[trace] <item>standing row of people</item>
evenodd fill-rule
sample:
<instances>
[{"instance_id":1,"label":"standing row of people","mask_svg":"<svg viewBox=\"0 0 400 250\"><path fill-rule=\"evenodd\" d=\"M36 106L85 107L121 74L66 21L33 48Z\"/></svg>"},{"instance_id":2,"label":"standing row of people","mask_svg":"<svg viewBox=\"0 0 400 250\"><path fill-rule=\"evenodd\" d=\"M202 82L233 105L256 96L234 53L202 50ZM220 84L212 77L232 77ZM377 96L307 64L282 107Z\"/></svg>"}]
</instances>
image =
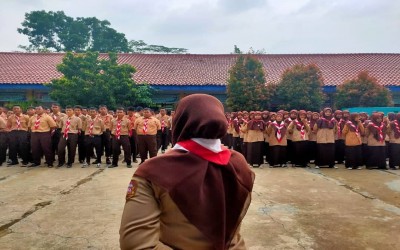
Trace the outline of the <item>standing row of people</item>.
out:
<instances>
[{"instance_id":1,"label":"standing row of people","mask_svg":"<svg viewBox=\"0 0 400 250\"><path fill-rule=\"evenodd\" d=\"M389 114L386 118L382 112L374 112L370 117L365 113L351 113L347 111L336 110L334 113L331 108L326 108L319 113L301 110L281 111L276 112L244 111L227 113L228 130L227 134L223 140L224 144L243 154L251 166L260 167L265 161L269 163L270 167L285 167L289 162L294 166L307 167L310 162L315 162L315 169L324 166L337 169L336 164L344 164L349 169L361 169L364 164L368 169L375 168L386 169L386 159L389 158L389 168L398 169L400 165L400 114Z\"/></svg>"},{"instance_id":2,"label":"standing row of people","mask_svg":"<svg viewBox=\"0 0 400 250\"><path fill-rule=\"evenodd\" d=\"M78 159L84 168L94 163L98 168L102 163L102 156L104 155L107 166L111 168L118 166L118 162L122 147L124 151L124 161L130 169L132 160L135 164L138 151L142 163L149 157L155 157L160 147L163 153L167 149L171 125L171 117L167 115L165 109L160 110L159 114L155 115L150 108L128 108L126 113L124 108L119 108L114 112L109 112L106 106L102 105L97 108L83 108L79 105L65 107L65 113L61 111L60 105L52 104L51 111L40 106L28 108L24 114L20 106L16 105L8 112L2 107L0 111L0 167L6 160L7 148L9 157L7 166L12 166L20 164L18 158L22 158L21 167L36 167L41 165L41 160L44 155L47 167L53 167L57 156L58 163L57 167L72 167L78 150ZM94 162L90 161L93 157L97 158ZM67 160L65 155L67 149Z\"/></svg>"}]
</instances>

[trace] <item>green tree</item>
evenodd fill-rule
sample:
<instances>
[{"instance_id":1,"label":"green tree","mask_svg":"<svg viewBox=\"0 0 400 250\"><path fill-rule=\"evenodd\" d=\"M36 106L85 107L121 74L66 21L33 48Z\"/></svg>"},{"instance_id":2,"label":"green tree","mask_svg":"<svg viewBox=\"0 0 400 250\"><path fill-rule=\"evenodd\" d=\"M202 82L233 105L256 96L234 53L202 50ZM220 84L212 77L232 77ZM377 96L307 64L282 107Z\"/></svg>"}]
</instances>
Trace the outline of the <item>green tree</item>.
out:
<instances>
[{"instance_id":1,"label":"green tree","mask_svg":"<svg viewBox=\"0 0 400 250\"><path fill-rule=\"evenodd\" d=\"M104 104L112 108L119 106L150 105L152 101L151 98L151 88L146 84L137 85L132 79L132 74L136 71L134 67L128 64L117 64L117 55L114 53L109 53L109 59L98 59L98 52L88 52L84 54L79 54L67 53L63 59L62 63L57 66L57 70L63 74L62 78L53 79L49 85L50 89L50 97L56 100L62 105L71 105L78 104L86 106L96 106Z\"/></svg>"},{"instance_id":2,"label":"green tree","mask_svg":"<svg viewBox=\"0 0 400 250\"><path fill-rule=\"evenodd\" d=\"M285 70L281 77L281 81L277 84L276 94L274 102L277 103L279 108L287 110L292 109L319 110L324 102L325 97L322 91L323 83L322 75L320 69L315 64L305 65L300 64L292 67L292 68Z\"/></svg>"},{"instance_id":3,"label":"green tree","mask_svg":"<svg viewBox=\"0 0 400 250\"><path fill-rule=\"evenodd\" d=\"M227 87L227 96L226 105L233 111L244 110L260 110L266 107L269 95L268 90L265 85L265 78L262 64L254 55L239 55L235 63L229 71L229 75Z\"/></svg>"},{"instance_id":4,"label":"green tree","mask_svg":"<svg viewBox=\"0 0 400 250\"><path fill-rule=\"evenodd\" d=\"M336 95L335 102L337 108L352 107L377 107L392 106L393 104L392 97L390 91L377 83L377 79L369 75L368 71L361 71L355 79L352 79L338 86Z\"/></svg>"},{"instance_id":5,"label":"green tree","mask_svg":"<svg viewBox=\"0 0 400 250\"><path fill-rule=\"evenodd\" d=\"M182 54L187 52L188 50L184 48L172 48L160 45L149 45L142 40L132 40L130 41L129 42L129 47L131 52L136 53L149 53L170 54Z\"/></svg>"},{"instance_id":6,"label":"green tree","mask_svg":"<svg viewBox=\"0 0 400 250\"><path fill-rule=\"evenodd\" d=\"M79 17L75 19L66 15L63 11L59 11L55 12L51 11L47 12L43 10L41 11L33 11L25 14L25 19L22 23L22 28L18 28L17 31L22 34L27 35L30 45L19 47L31 51L41 51L45 50L58 52L67 51L80 52L87 51L110 52L129 52L128 41L123 33L119 33L114 29L110 27L110 22L106 20L99 20L94 17L87 18Z\"/></svg>"}]
</instances>

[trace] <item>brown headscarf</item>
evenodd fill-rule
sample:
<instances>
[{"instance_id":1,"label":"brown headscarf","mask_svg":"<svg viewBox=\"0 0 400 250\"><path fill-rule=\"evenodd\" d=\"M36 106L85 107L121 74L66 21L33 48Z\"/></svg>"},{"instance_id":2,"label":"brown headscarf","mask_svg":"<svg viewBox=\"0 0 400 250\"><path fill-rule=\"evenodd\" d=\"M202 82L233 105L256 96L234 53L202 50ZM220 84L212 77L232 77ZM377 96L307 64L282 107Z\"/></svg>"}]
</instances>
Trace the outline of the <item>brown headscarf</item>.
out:
<instances>
[{"instance_id":1,"label":"brown headscarf","mask_svg":"<svg viewBox=\"0 0 400 250\"><path fill-rule=\"evenodd\" d=\"M350 124L348 125L349 131L354 132L358 129L358 121L354 120L360 115L357 113L351 113L350 116L349 121L346 123ZM354 126L351 126L352 125Z\"/></svg>"},{"instance_id":2,"label":"brown headscarf","mask_svg":"<svg viewBox=\"0 0 400 250\"><path fill-rule=\"evenodd\" d=\"M326 116L325 113L328 110L332 111L332 109L330 108L325 108L322 113L322 118L321 118L317 121L317 125L319 129L324 128L333 129L335 125L336 120L334 119L332 115L330 116Z\"/></svg>"},{"instance_id":3,"label":"brown headscarf","mask_svg":"<svg viewBox=\"0 0 400 250\"><path fill-rule=\"evenodd\" d=\"M377 121L380 117L382 121L382 117L383 118L381 113L376 112L374 113L373 113L371 117L371 121L368 125L367 127L370 132L372 133L374 138L378 141L383 141L385 140L386 132L386 125L383 121L379 122ZM381 138L380 133L381 131L383 139Z\"/></svg>"},{"instance_id":4,"label":"brown headscarf","mask_svg":"<svg viewBox=\"0 0 400 250\"><path fill-rule=\"evenodd\" d=\"M310 128L313 129L315 124L316 124L319 119L320 115L321 114L317 112L313 112L310 120ZM319 117L316 119L314 119L313 116L316 115Z\"/></svg>"},{"instance_id":5,"label":"brown headscarf","mask_svg":"<svg viewBox=\"0 0 400 250\"><path fill-rule=\"evenodd\" d=\"M398 114L395 114L395 118L390 124L391 128L394 133L394 137L397 139L399 139L400 137L400 113L396 113Z\"/></svg>"},{"instance_id":6,"label":"brown headscarf","mask_svg":"<svg viewBox=\"0 0 400 250\"><path fill-rule=\"evenodd\" d=\"M265 129L265 122L261 119L257 119L253 118L248 124L248 129L251 130L255 130L264 131ZM255 113L254 111L254 118L256 115L260 116L263 114L257 110Z\"/></svg>"},{"instance_id":7,"label":"brown headscarf","mask_svg":"<svg viewBox=\"0 0 400 250\"><path fill-rule=\"evenodd\" d=\"M231 150L231 157L227 165L218 165L208 161L190 152L179 150L172 150L166 154L152 158L143 163L135 173L135 175L144 178L166 190L179 209L191 223L209 239L215 249L227 249L244 215L243 211L247 211L249 204L249 198L253 187L254 173L249 169L243 155ZM203 94L195 94L183 98L178 104L173 120L172 133L173 141L178 142L195 138L204 138L215 139L223 137L226 131L227 125L221 102L214 97Z\"/></svg>"}]
</instances>

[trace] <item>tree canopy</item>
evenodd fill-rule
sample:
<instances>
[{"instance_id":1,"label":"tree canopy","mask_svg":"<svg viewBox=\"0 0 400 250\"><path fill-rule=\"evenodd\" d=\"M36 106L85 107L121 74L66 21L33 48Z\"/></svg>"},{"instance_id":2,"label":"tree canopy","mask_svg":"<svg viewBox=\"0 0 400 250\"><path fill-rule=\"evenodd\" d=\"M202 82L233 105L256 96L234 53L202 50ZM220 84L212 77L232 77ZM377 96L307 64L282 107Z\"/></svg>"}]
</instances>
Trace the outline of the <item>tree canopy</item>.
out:
<instances>
[{"instance_id":1,"label":"tree canopy","mask_svg":"<svg viewBox=\"0 0 400 250\"><path fill-rule=\"evenodd\" d=\"M134 67L128 64L117 64L117 55L114 53L108 53L108 59L98 59L98 52L88 52L83 54L79 54L67 53L63 59L62 63L57 66L57 70L64 75L58 79L53 79L49 85L50 89L50 97L56 100L62 105L73 105L78 104L86 106L96 106L104 104L112 108L123 106L146 105L151 104L151 90L149 86L145 84L139 85L132 80L132 74L136 71Z\"/></svg>"},{"instance_id":2,"label":"tree canopy","mask_svg":"<svg viewBox=\"0 0 400 250\"><path fill-rule=\"evenodd\" d=\"M377 79L369 75L368 71L361 71L356 78L347 81L343 84L337 87L336 100L336 108L353 107L377 107L392 106L393 104L392 97L389 90L382 86L377 83Z\"/></svg>"},{"instance_id":3,"label":"tree canopy","mask_svg":"<svg viewBox=\"0 0 400 250\"><path fill-rule=\"evenodd\" d=\"M227 96L226 105L233 111L244 110L259 110L264 108L268 105L269 96L268 89L265 84L265 77L262 64L254 55L239 55L235 63L229 71L229 75L227 87Z\"/></svg>"},{"instance_id":4,"label":"tree canopy","mask_svg":"<svg viewBox=\"0 0 400 250\"><path fill-rule=\"evenodd\" d=\"M93 51L106 53L109 52L117 52L152 53L186 53L188 49L178 48L171 48L160 45L148 45L141 40L136 41L134 40L128 41L124 34L117 31L109 26L112 24L106 20L100 20L95 17L81 17L73 18L68 16L62 11L50 12L42 11L33 11L25 14L25 18L21 25L23 26L17 29L18 32L27 36L30 43L28 46L18 46L27 51L49 52L53 51L58 52L78 52Z\"/></svg>"},{"instance_id":5,"label":"tree canopy","mask_svg":"<svg viewBox=\"0 0 400 250\"><path fill-rule=\"evenodd\" d=\"M323 83L322 73L318 67L314 64L306 65L300 64L292 67L292 68L285 70L276 89L276 101L280 109L290 110L291 109L319 110L324 102L325 97L322 91Z\"/></svg>"}]
</instances>

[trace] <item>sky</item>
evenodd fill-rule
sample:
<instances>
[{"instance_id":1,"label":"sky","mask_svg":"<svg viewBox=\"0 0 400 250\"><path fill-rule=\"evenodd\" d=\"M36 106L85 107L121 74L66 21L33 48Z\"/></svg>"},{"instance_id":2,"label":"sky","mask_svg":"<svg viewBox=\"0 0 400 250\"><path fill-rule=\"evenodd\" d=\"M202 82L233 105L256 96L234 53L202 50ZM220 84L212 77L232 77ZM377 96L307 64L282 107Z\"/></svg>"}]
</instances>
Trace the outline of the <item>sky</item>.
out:
<instances>
[{"instance_id":1,"label":"sky","mask_svg":"<svg viewBox=\"0 0 400 250\"><path fill-rule=\"evenodd\" d=\"M345 53L400 53L400 0L394 0L115 0L111 1L101 0L0 0L0 52L19 51L18 45L29 45L27 37L18 33L17 28L21 27L25 13L36 10L57 11L64 11L66 15L73 17L96 17L102 20L106 19L111 23L111 27L125 34L128 40L142 40L147 43L188 49L189 54L227 54L232 53L235 44L244 52L261 50L269 54Z\"/></svg>"}]
</instances>

